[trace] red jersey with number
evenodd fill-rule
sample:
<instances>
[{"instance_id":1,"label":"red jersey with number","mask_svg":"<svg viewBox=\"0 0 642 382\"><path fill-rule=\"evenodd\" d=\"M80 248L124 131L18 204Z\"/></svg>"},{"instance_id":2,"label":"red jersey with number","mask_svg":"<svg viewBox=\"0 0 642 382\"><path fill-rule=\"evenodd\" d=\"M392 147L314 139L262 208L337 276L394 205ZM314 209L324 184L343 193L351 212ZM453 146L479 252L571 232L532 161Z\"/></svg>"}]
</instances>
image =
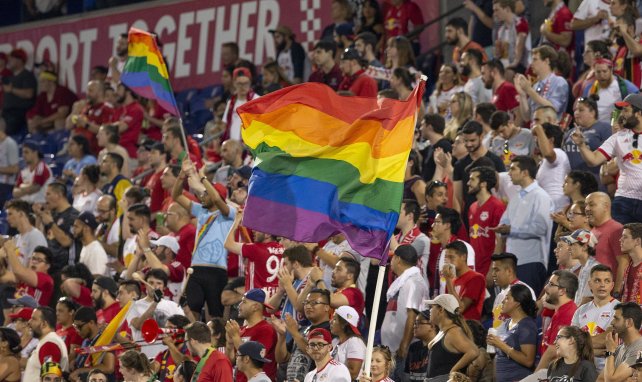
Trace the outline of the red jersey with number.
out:
<instances>
[{"instance_id":1,"label":"red jersey with number","mask_svg":"<svg viewBox=\"0 0 642 382\"><path fill-rule=\"evenodd\" d=\"M240 333L242 343L249 341L256 341L261 343L265 348L266 353L264 357L268 359L272 361L265 364L263 370L272 381L276 380L276 371L277 365L275 361L275 348L277 340L276 332L271 325L266 320L262 320L252 327L242 327ZM248 382L245 374L237 371L236 382Z\"/></svg>"},{"instance_id":2,"label":"red jersey with number","mask_svg":"<svg viewBox=\"0 0 642 382\"><path fill-rule=\"evenodd\" d=\"M25 295L32 296L37 301L40 306L48 306L50 302L53 293L54 285L53 278L49 274L41 272L37 272L37 284L35 288L22 282L17 285L16 290L16 298Z\"/></svg>"},{"instance_id":3,"label":"red jersey with number","mask_svg":"<svg viewBox=\"0 0 642 382\"><path fill-rule=\"evenodd\" d=\"M245 287L247 291L254 288L267 288L271 290L278 288L278 279L277 275L282 261L282 255L284 250L283 246L275 242L270 242L266 243L255 243L243 244L241 254L245 261Z\"/></svg>"},{"instance_id":4,"label":"red jersey with number","mask_svg":"<svg viewBox=\"0 0 642 382\"><path fill-rule=\"evenodd\" d=\"M125 105L115 110L115 120L117 121L126 123L127 127L120 135L120 139L119 144L126 149L130 158L137 158L137 144L141 132L143 119L144 119L144 108L136 101L129 104Z\"/></svg>"},{"instance_id":5,"label":"red jersey with number","mask_svg":"<svg viewBox=\"0 0 642 382\"><path fill-rule=\"evenodd\" d=\"M490 229L498 226L502 215L506 207L502 201L492 195L483 205L479 206L477 201L473 203L469 209L469 242L475 251L475 269L481 274L486 275L490 267L491 260L490 258L494 252L495 248L495 232Z\"/></svg>"}]
</instances>

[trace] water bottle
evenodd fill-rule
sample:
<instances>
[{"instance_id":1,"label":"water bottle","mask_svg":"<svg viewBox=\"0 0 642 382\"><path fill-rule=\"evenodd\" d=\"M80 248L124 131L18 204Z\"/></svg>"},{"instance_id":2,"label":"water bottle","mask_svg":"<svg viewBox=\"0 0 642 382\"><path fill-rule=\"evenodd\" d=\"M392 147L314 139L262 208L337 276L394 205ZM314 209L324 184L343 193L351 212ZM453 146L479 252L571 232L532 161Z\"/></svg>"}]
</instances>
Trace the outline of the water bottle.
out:
<instances>
[{"instance_id":1,"label":"water bottle","mask_svg":"<svg viewBox=\"0 0 642 382\"><path fill-rule=\"evenodd\" d=\"M496 353L496 349L495 346L488 344L487 345L487 349L486 349L488 354L494 354ZM488 335L492 335L497 336L498 332L497 329L493 328L489 328L488 331Z\"/></svg>"}]
</instances>

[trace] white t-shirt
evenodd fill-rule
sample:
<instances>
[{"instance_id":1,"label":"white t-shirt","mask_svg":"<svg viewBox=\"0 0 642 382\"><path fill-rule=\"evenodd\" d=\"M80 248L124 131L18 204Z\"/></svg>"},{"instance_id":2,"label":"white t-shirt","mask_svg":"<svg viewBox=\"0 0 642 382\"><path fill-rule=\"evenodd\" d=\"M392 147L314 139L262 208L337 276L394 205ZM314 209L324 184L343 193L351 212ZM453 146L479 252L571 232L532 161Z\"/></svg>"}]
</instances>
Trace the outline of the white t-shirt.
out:
<instances>
[{"instance_id":1,"label":"white t-shirt","mask_svg":"<svg viewBox=\"0 0 642 382\"><path fill-rule=\"evenodd\" d=\"M496 197L505 202L515 199L519 194L521 187L517 185L513 184L507 172L499 172L498 177L499 181L495 192L494 193Z\"/></svg>"},{"instance_id":2,"label":"white t-shirt","mask_svg":"<svg viewBox=\"0 0 642 382\"><path fill-rule=\"evenodd\" d=\"M11 137L7 137L2 141L0 143L0 167L6 167L18 164L19 160L19 151L17 143ZM8 184L12 185L15 184L16 179L16 175L0 174L0 184Z\"/></svg>"},{"instance_id":3,"label":"white t-shirt","mask_svg":"<svg viewBox=\"0 0 642 382\"><path fill-rule=\"evenodd\" d=\"M616 299L612 298L610 302L601 307L597 307L593 301L591 301L578 307L572 318L571 325L575 326L587 332L592 336L594 336L605 332L609 327L614 317L614 307L621 302ZM599 371L604 368L605 358L603 357L595 357L595 364Z\"/></svg>"},{"instance_id":4,"label":"white t-shirt","mask_svg":"<svg viewBox=\"0 0 642 382\"><path fill-rule=\"evenodd\" d=\"M106 276L108 275L107 270L108 257L102 245L99 241L95 240L82 248L80 255L80 262L88 267L92 275L101 275Z\"/></svg>"},{"instance_id":5,"label":"white t-shirt","mask_svg":"<svg viewBox=\"0 0 642 382\"><path fill-rule=\"evenodd\" d=\"M173 315L184 315L183 309L176 303L167 299L162 299L158 304L151 318L155 320L161 328L165 326L168 318ZM127 322L131 330L133 341L139 341L143 340L141 331L134 328L131 324L131 322L134 318L142 316L152 303L145 298L143 298L133 303L126 317ZM166 347L161 341L157 341L152 345L141 347L143 353L150 358L154 358L157 354L166 349Z\"/></svg>"},{"instance_id":6,"label":"white t-shirt","mask_svg":"<svg viewBox=\"0 0 642 382\"><path fill-rule=\"evenodd\" d=\"M600 89L598 92L599 100L597 101L598 111L598 120L610 124L611 120L611 115L614 109L616 102L622 101L620 88L617 80L616 80L614 76L612 81L608 88L604 89Z\"/></svg>"},{"instance_id":7,"label":"white t-shirt","mask_svg":"<svg viewBox=\"0 0 642 382\"><path fill-rule=\"evenodd\" d=\"M321 382L351 382L352 378L348 369L345 365L340 363L335 360L330 360L322 369L318 371L315 369L307 374L303 382L314 382L312 381Z\"/></svg>"},{"instance_id":8,"label":"white t-shirt","mask_svg":"<svg viewBox=\"0 0 642 382\"><path fill-rule=\"evenodd\" d=\"M597 16L597 15L600 10L604 10L608 12L610 19L612 17L609 4L602 0L583 0L574 14L574 19L583 20ZM608 39L610 31L609 20L603 20L599 23L595 24L584 30L585 40L585 48L588 47L588 42L595 40L601 40Z\"/></svg>"},{"instance_id":9,"label":"white t-shirt","mask_svg":"<svg viewBox=\"0 0 642 382\"><path fill-rule=\"evenodd\" d=\"M618 187L614 196L619 196L642 200L642 138L638 137L638 148L633 148L634 134L630 129L623 129L609 137L598 149L608 160L616 156L620 174L618 180Z\"/></svg>"},{"instance_id":10,"label":"white t-shirt","mask_svg":"<svg viewBox=\"0 0 642 382\"><path fill-rule=\"evenodd\" d=\"M15 236L16 240L16 246L19 250L20 256L21 261L24 266L29 266L29 262L34 251L37 246L41 246L48 247L47 241L43 233L35 228L31 228L33 229L24 234L18 234Z\"/></svg>"},{"instance_id":11,"label":"white t-shirt","mask_svg":"<svg viewBox=\"0 0 642 382\"><path fill-rule=\"evenodd\" d=\"M398 294L395 298L389 300L386 309L384 320L381 329L381 340L382 344L388 346L392 352L396 352L403 337L407 316L407 309L421 310L422 304L429 296L428 288L420 272L409 277L400 288Z\"/></svg>"},{"instance_id":12,"label":"white t-shirt","mask_svg":"<svg viewBox=\"0 0 642 382\"><path fill-rule=\"evenodd\" d=\"M95 215L97 214L97 210L96 205L98 200L103 193L97 189L92 192L88 194L81 193L74 196L73 203L73 207L80 213L85 212L89 212Z\"/></svg>"},{"instance_id":13,"label":"white t-shirt","mask_svg":"<svg viewBox=\"0 0 642 382\"><path fill-rule=\"evenodd\" d=\"M563 193L563 186L566 176L571 170L570 163L566 152L559 148L553 148L556 155L556 160L552 163L545 159L543 159L537 173L536 179L541 186L549 195L553 201L554 205L555 211L561 211L570 203L570 199Z\"/></svg>"},{"instance_id":14,"label":"white t-shirt","mask_svg":"<svg viewBox=\"0 0 642 382\"><path fill-rule=\"evenodd\" d=\"M475 78L469 78L464 87L464 91L470 95L472 99L474 104L485 103L491 102L492 96L492 89L486 89L482 79L481 75Z\"/></svg>"},{"instance_id":15,"label":"white t-shirt","mask_svg":"<svg viewBox=\"0 0 642 382\"><path fill-rule=\"evenodd\" d=\"M354 336L340 344L338 338L334 338L332 343L333 347L332 352L332 357L334 360L343 364L347 364L348 360L357 360L362 361L365 359L366 351L366 345L360 336Z\"/></svg>"}]
</instances>

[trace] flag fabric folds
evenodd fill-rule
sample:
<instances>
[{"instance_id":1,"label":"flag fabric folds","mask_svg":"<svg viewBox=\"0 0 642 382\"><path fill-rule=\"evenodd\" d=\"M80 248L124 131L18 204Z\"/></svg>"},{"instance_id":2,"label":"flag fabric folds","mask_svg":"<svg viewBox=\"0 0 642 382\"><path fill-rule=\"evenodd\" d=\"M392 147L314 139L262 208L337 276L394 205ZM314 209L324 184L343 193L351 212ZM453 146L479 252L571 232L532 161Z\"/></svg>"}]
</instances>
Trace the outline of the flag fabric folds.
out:
<instances>
[{"instance_id":1,"label":"flag fabric folds","mask_svg":"<svg viewBox=\"0 0 642 382\"><path fill-rule=\"evenodd\" d=\"M422 80L406 101L339 96L330 88L320 83L307 83L285 88L244 104L237 109L243 123L242 138L255 157L255 164L250 181L243 223L248 228L304 242L315 242L323 240L336 233L343 232L353 249L365 256L386 261L388 242L397 223L403 192L405 168L413 140L417 109L426 83Z\"/></svg>"},{"instance_id":2,"label":"flag fabric folds","mask_svg":"<svg viewBox=\"0 0 642 382\"><path fill-rule=\"evenodd\" d=\"M164 109L173 115L179 116L179 111L170 82L168 70L161 52L157 46L155 36L147 32L135 28L131 28L128 35L128 58L121 74L121 82L131 89L140 96L154 100Z\"/></svg>"}]
</instances>

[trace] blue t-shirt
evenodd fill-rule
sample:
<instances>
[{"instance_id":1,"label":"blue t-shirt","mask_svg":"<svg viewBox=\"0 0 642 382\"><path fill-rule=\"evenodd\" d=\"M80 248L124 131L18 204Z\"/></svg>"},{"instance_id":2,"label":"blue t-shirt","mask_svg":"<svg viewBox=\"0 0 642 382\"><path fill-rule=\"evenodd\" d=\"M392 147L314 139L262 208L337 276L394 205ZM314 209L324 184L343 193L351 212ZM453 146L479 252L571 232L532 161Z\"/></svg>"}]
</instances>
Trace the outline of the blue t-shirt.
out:
<instances>
[{"instance_id":1,"label":"blue t-shirt","mask_svg":"<svg viewBox=\"0 0 642 382\"><path fill-rule=\"evenodd\" d=\"M193 255L192 262L192 266L205 265L216 266L227 269L227 251L224 247L224 243L228 233L233 224L236 213L236 208L229 206L229 216L223 216L219 210L212 212L197 203L192 201L191 213L197 219L196 242L196 249ZM209 228L205 228L206 232L199 242L200 231L213 214L215 217Z\"/></svg>"},{"instance_id":2,"label":"blue t-shirt","mask_svg":"<svg viewBox=\"0 0 642 382\"><path fill-rule=\"evenodd\" d=\"M85 166L95 164L97 163L96 158L90 155L85 155L82 159L78 160L73 158L69 159L65 164L63 170L72 170L75 175L79 175L81 171Z\"/></svg>"},{"instance_id":3,"label":"blue t-shirt","mask_svg":"<svg viewBox=\"0 0 642 382\"><path fill-rule=\"evenodd\" d=\"M571 136L575 130L573 127L566 132L563 139L562 148L567 154L570 164L572 170L576 170L587 171L593 173L599 181L599 172L600 166L589 167L583 159L576 144L572 141ZM607 123L598 121L589 128L587 129L581 129L582 133L589 148L593 151L600 147L602 143L608 139L612 134L611 126Z\"/></svg>"},{"instance_id":4,"label":"blue t-shirt","mask_svg":"<svg viewBox=\"0 0 642 382\"><path fill-rule=\"evenodd\" d=\"M535 320L530 317L525 317L511 330L508 329L508 324L511 320L506 320L502 325L500 331L507 335L504 341L507 345L521 352L521 345L532 345L536 346L537 342L537 328ZM497 381L519 381L533 373L531 369L524 367L508 357L505 353L497 348L496 359L496 375Z\"/></svg>"}]
</instances>

